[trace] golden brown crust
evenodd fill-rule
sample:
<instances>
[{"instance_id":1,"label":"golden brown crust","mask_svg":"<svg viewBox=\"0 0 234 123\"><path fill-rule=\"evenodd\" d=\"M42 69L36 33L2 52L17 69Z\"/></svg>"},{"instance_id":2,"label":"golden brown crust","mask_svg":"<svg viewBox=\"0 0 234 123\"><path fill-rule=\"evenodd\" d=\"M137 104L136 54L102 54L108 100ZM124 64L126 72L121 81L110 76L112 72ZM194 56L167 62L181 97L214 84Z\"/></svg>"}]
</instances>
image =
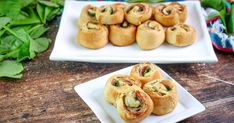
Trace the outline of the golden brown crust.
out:
<instances>
[{"instance_id":1,"label":"golden brown crust","mask_svg":"<svg viewBox=\"0 0 234 123\"><path fill-rule=\"evenodd\" d=\"M96 7L91 5L86 5L88 6L85 6L82 10L78 20L78 26L81 28L83 24L86 24L88 22L97 22L95 15L96 15L96 10L97 8Z\"/></svg>"},{"instance_id":2,"label":"golden brown crust","mask_svg":"<svg viewBox=\"0 0 234 123\"><path fill-rule=\"evenodd\" d=\"M112 44L119 46L126 46L131 44L135 42L136 34L136 27L134 25L130 24L125 21L121 24L113 25L110 26L110 31L109 38Z\"/></svg>"},{"instance_id":3,"label":"golden brown crust","mask_svg":"<svg viewBox=\"0 0 234 123\"><path fill-rule=\"evenodd\" d=\"M171 44L175 46L179 46L179 47L183 46L187 46L190 45L194 43L196 39L196 32L194 28L186 24L179 24L173 27L168 28L166 31L166 41Z\"/></svg>"},{"instance_id":4,"label":"golden brown crust","mask_svg":"<svg viewBox=\"0 0 234 123\"><path fill-rule=\"evenodd\" d=\"M81 25L83 26L79 29L78 34L78 41L81 46L92 49L96 49L104 47L108 42L108 29L104 26L96 23L88 22L88 23Z\"/></svg>"},{"instance_id":5,"label":"golden brown crust","mask_svg":"<svg viewBox=\"0 0 234 123\"><path fill-rule=\"evenodd\" d=\"M116 103L116 97L122 93L126 92L125 91L125 90L134 85L137 86L142 87L141 81L140 83L138 80L136 80L132 77L128 75L124 75L118 74L120 75L114 75L109 78L105 86L104 91L104 97L106 101L114 105L115 107Z\"/></svg>"},{"instance_id":6,"label":"golden brown crust","mask_svg":"<svg viewBox=\"0 0 234 123\"><path fill-rule=\"evenodd\" d=\"M178 97L177 93L176 86L171 80L162 80L158 79L160 80L154 80L144 85L143 90L150 96L153 101L154 105L154 108L153 113L157 115L163 115L173 111L174 110L176 106L178 101Z\"/></svg>"},{"instance_id":7,"label":"golden brown crust","mask_svg":"<svg viewBox=\"0 0 234 123\"><path fill-rule=\"evenodd\" d=\"M126 93L123 93L117 97L116 101L116 105L118 113L119 113L120 117L128 123L135 123L139 122L151 114L153 109L153 103L150 97L140 88L136 86L130 87L132 88L127 89Z\"/></svg>"},{"instance_id":8,"label":"golden brown crust","mask_svg":"<svg viewBox=\"0 0 234 123\"><path fill-rule=\"evenodd\" d=\"M150 5L143 3L134 3L136 4L132 4L127 7L126 8L124 12L125 14L125 19L130 23L135 25L139 25L144 22L151 18L152 14L152 9Z\"/></svg>"},{"instance_id":9,"label":"golden brown crust","mask_svg":"<svg viewBox=\"0 0 234 123\"><path fill-rule=\"evenodd\" d=\"M179 15L174 7L163 4L156 6L154 10L155 10L154 15L156 21L157 21L164 26L168 27L169 26L173 26L180 23L180 20Z\"/></svg>"},{"instance_id":10,"label":"golden brown crust","mask_svg":"<svg viewBox=\"0 0 234 123\"><path fill-rule=\"evenodd\" d=\"M123 22L124 18L124 11L122 7L122 5L118 4L110 4L112 5L107 5L101 6L101 7L97 9L96 15L96 19L97 19L99 23L104 24L118 24Z\"/></svg>"},{"instance_id":11,"label":"golden brown crust","mask_svg":"<svg viewBox=\"0 0 234 123\"><path fill-rule=\"evenodd\" d=\"M130 76L131 76L137 80L138 80L143 83L141 84L143 85L148 82L156 79L160 79L162 78L161 75L159 68L154 64L153 63L145 62L146 63L142 63L134 65L132 69L131 68Z\"/></svg>"},{"instance_id":12,"label":"golden brown crust","mask_svg":"<svg viewBox=\"0 0 234 123\"><path fill-rule=\"evenodd\" d=\"M187 7L183 4L181 4L177 2L173 2L168 5L174 7L177 11L178 15L179 13L180 23L184 23L186 21L187 17Z\"/></svg>"},{"instance_id":13,"label":"golden brown crust","mask_svg":"<svg viewBox=\"0 0 234 123\"><path fill-rule=\"evenodd\" d=\"M165 38L165 33L162 26L158 23L155 21L154 21L151 20L147 21L139 26L138 27L137 29L136 40L139 47L144 50L150 50L158 47L164 42Z\"/></svg>"}]
</instances>

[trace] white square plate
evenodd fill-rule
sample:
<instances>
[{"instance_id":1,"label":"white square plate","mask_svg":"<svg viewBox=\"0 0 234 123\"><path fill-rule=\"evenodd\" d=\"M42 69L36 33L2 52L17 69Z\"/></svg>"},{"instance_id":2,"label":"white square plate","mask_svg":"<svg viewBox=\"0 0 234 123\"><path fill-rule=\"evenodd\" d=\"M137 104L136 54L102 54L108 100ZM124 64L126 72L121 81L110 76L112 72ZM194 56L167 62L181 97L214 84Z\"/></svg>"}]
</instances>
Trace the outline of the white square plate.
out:
<instances>
[{"instance_id":1,"label":"white square plate","mask_svg":"<svg viewBox=\"0 0 234 123\"><path fill-rule=\"evenodd\" d=\"M195 29L197 33L197 37L196 41L193 45L185 47L175 47L165 43L158 48L148 51L144 51L139 48L136 43L130 46L120 47L114 46L110 43L103 48L96 50L87 49L81 46L77 42L77 35L78 29L77 24L78 18L83 7L90 4L98 6L115 3L113 2L88 2L80 1L66 0L63 14L53 50L50 56L50 60L73 61L91 62L108 63L136 63L144 61L147 59L147 61L157 63L181 63L204 62L217 62L217 58L214 52L208 32L205 21L204 17L202 16L200 3L197 1L190 1L180 2L187 6L188 10L188 18L186 23L192 25Z\"/></svg>"},{"instance_id":2,"label":"white square plate","mask_svg":"<svg viewBox=\"0 0 234 123\"><path fill-rule=\"evenodd\" d=\"M127 67L127 68L108 74L98 78L76 86L74 88L75 90L78 94L91 109L96 115L102 123L124 123L124 121L119 116L115 107L105 101L103 93L105 84L109 77L110 78L112 75L117 74L129 74L131 70L132 67ZM160 68L160 71L162 75L165 79L169 79L174 81L177 87L177 92L179 96L179 101L177 106L174 111L168 114L161 116L159 116L151 115L144 119L141 123L172 123L177 122L194 115L205 110L205 107L196 99L189 93L178 83L162 70Z\"/></svg>"}]
</instances>

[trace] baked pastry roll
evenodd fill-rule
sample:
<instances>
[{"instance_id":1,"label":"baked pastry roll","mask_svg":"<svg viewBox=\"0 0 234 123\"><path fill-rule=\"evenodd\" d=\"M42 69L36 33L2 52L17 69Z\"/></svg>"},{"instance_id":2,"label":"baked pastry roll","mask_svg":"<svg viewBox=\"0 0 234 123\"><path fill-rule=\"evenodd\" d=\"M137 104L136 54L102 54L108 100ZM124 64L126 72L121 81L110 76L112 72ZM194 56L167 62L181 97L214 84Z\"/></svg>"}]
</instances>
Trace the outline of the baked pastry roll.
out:
<instances>
[{"instance_id":1,"label":"baked pastry roll","mask_svg":"<svg viewBox=\"0 0 234 123\"><path fill-rule=\"evenodd\" d=\"M136 40L139 47L144 50L150 50L158 47L164 42L165 38L165 33L162 26L157 22L155 21L150 20L148 21L147 21L139 26L138 27L137 29Z\"/></svg>"},{"instance_id":2,"label":"baked pastry roll","mask_svg":"<svg viewBox=\"0 0 234 123\"><path fill-rule=\"evenodd\" d=\"M164 26L168 27L169 26L173 26L179 23L180 21L179 15L175 8L171 6L163 4L156 6L155 9L154 16L156 21L157 21Z\"/></svg>"},{"instance_id":3,"label":"baked pastry roll","mask_svg":"<svg viewBox=\"0 0 234 123\"><path fill-rule=\"evenodd\" d=\"M83 26L79 29L78 34L78 42L79 42L81 46L92 49L97 49L105 46L108 42L108 30L105 26L95 23L92 22L88 22L88 23L81 25Z\"/></svg>"},{"instance_id":4,"label":"baked pastry roll","mask_svg":"<svg viewBox=\"0 0 234 123\"><path fill-rule=\"evenodd\" d=\"M177 2L173 2L168 5L174 7L177 11L177 12L179 15L180 23L184 23L186 21L187 15L187 7L183 4L181 4Z\"/></svg>"},{"instance_id":5,"label":"baked pastry roll","mask_svg":"<svg viewBox=\"0 0 234 123\"><path fill-rule=\"evenodd\" d=\"M190 45L194 43L196 39L196 32L194 28L186 24L179 24L173 27L167 28L166 33L166 41L171 44L175 46L186 46Z\"/></svg>"},{"instance_id":6,"label":"baked pastry roll","mask_svg":"<svg viewBox=\"0 0 234 123\"><path fill-rule=\"evenodd\" d=\"M132 77L128 75L113 75L113 76L109 78L105 86L104 91L104 97L106 101L114 105L116 105L115 102L116 102L116 98L119 94L124 93L125 90L131 86L135 85L136 86L142 87L141 81L140 83L138 80L136 80Z\"/></svg>"},{"instance_id":7,"label":"baked pastry roll","mask_svg":"<svg viewBox=\"0 0 234 123\"><path fill-rule=\"evenodd\" d=\"M157 115L163 115L168 113L174 110L176 106L178 101L178 97L177 93L176 86L171 80L167 80L157 79L159 80L154 80L145 84L143 88L144 91L150 96L153 101L154 105L154 108L153 113Z\"/></svg>"},{"instance_id":8,"label":"baked pastry roll","mask_svg":"<svg viewBox=\"0 0 234 123\"><path fill-rule=\"evenodd\" d=\"M126 21L123 22L123 23L115 25L111 25L110 27L110 31L109 38L112 44L119 46L126 46L131 44L135 42L136 36L136 27L134 25L130 24Z\"/></svg>"},{"instance_id":9,"label":"baked pastry roll","mask_svg":"<svg viewBox=\"0 0 234 123\"><path fill-rule=\"evenodd\" d=\"M123 93L117 97L116 101L116 105L117 111L122 119L128 123L136 123L142 120L151 114L153 109L153 103L151 99L141 88L134 86L133 86L126 90L126 93Z\"/></svg>"},{"instance_id":10,"label":"baked pastry roll","mask_svg":"<svg viewBox=\"0 0 234 123\"><path fill-rule=\"evenodd\" d=\"M152 10L151 6L147 5L149 4L141 3L136 3L134 4L129 5L131 6L126 7L125 12L124 10L125 14L125 19L130 23L135 25L139 25L144 22L148 20L152 15Z\"/></svg>"},{"instance_id":11,"label":"baked pastry roll","mask_svg":"<svg viewBox=\"0 0 234 123\"><path fill-rule=\"evenodd\" d=\"M81 12L80 17L79 15L78 26L80 27L84 24L86 24L88 22L97 22L96 18L95 15L96 17L96 12L97 8L96 7L91 5L88 5L84 7Z\"/></svg>"},{"instance_id":12,"label":"baked pastry roll","mask_svg":"<svg viewBox=\"0 0 234 123\"><path fill-rule=\"evenodd\" d=\"M101 7L97 9L96 15L96 19L102 24L109 24L107 25L114 24L118 24L123 22L124 18L124 11L121 5L119 4L113 4L111 5L107 5L101 6Z\"/></svg>"},{"instance_id":13,"label":"baked pastry roll","mask_svg":"<svg viewBox=\"0 0 234 123\"><path fill-rule=\"evenodd\" d=\"M159 69L155 64L147 62L143 63L142 63L134 65L132 69L131 68L130 76L131 76L137 80L139 80L142 84L143 85L148 82L156 79L161 79L161 74Z\"/></svg>"}]
</instances>

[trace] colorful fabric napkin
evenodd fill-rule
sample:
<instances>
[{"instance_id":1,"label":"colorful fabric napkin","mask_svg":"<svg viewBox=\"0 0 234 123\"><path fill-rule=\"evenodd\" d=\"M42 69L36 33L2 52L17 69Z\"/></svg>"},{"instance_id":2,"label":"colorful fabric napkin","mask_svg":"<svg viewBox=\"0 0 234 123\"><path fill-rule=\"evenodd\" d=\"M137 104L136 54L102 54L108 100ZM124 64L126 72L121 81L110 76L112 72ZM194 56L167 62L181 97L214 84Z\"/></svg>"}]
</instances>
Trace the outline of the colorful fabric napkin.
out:
<instances>
[{"instance_id":1,"label":"colorful fabric napkin","mask_svg":"<svg viewBox=\"0 0 234 123\"><path fill-rule=\"evenodd\" d=\"M227 52L234 52L234 6L233 2L231 3L228 2L224 0L202 0L200 4L204 7L202 12L206 20L207 25L212 42L213 45L216 49Z\"/></svg>"}]
</instances>

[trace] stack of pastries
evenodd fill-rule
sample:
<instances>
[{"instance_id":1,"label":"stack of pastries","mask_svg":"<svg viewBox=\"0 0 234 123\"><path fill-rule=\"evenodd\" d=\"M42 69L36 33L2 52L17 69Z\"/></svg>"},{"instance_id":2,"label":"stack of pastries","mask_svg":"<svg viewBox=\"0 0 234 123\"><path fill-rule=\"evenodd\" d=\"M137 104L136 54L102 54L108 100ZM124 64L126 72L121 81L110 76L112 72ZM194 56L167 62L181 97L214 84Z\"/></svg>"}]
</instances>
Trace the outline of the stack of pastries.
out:
<instances>
[{"instance_id":1,"label":"stack of pastries","mask_svg":"<svg viewBox=\"0 0 234 123\"><path fill-rule=\"evenodd\" d=\"M107 81L104 90L104 97L106 101L115 106L121 118L125 121L129 123L134 123L138 122L142 120L151 114L158 115L158 116L166 114L173 111L176 106L178 101L178 97L177 93L176 86L171 80L164 79L161 75L159 68L154 64L147 62L143 63L137 64L131 69L130 75L124 75L120 74L111 76Z\"/></svg>"},{"instance_id":2,"label":"stack of pastries","mask_svg":"<svg viewBox=\"0 0 234 123\"><path fill-rule=\"evenodd\" d=\"M158 47L165 42L165 41L174 46L181 47L190 45L194 43L196 39L196 32L194 28L187 24L183 24L186 20L188 15L186 5L175 2L173 2L169 4L161 4L157 6L152 6L148 4L142 3L126 4L118 3L97 7L90 5L85 6L81 12L78 22L79 29L78 34L78 41L81 46L91 49L98 49L103 47L110 41L113 45L118 46L125 46L133 44L135 42L137 43L140 49L146 50L150 50L154 49Z\"/></svg>"}]
</instances>

